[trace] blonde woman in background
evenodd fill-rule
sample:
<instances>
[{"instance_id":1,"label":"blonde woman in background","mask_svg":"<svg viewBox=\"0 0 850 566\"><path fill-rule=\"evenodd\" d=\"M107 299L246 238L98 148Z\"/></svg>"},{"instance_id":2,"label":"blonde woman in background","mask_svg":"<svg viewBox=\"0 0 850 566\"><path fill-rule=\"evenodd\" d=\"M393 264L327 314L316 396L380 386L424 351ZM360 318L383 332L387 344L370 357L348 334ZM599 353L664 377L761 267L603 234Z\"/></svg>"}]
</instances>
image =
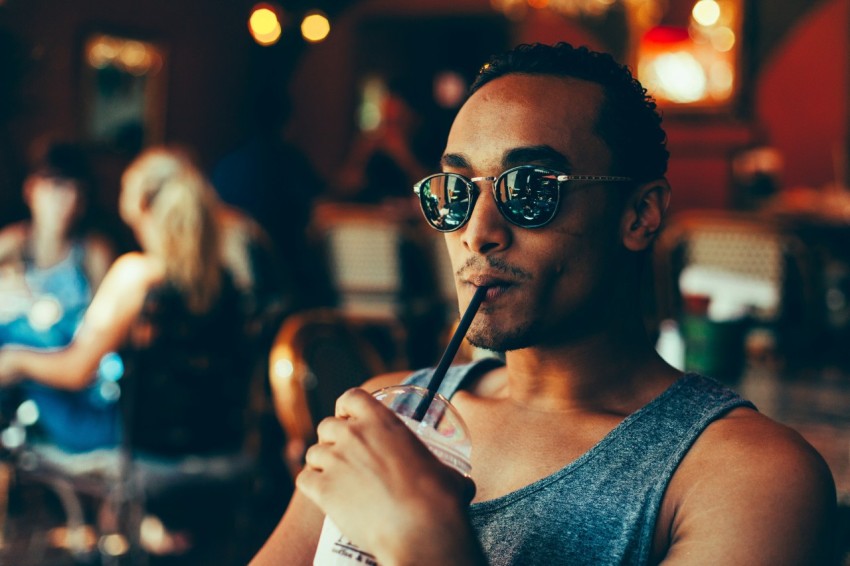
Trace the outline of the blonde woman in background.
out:
<instances>
[{"instance_id":1,"label":"blonde woman in background","mask_svg":"<svg viewBox=\"0 0 850 566\"><path fill-rule=\"evenodd\" d=\"M0 385L9 385L20 380L29 380L58 389L80 390L91 384L102 357L109 352L120 351L128 367L121 388L133 394L132 405L146 408L156 416L147 423L145 414L135 410L134 424L124 423L125 429L133 428L133 447L164 457L234 449L240 438L239 423L226 417L228 409L238 403L233 390L241 390L235 351L243 329L238 297L223 264L216 218L219 204L212 187L185 151L158 146L142 153L124 172L119 204L121 217L132 229L143 251L127 253L118 258L106 274L72 342L64 349L47 352L18 348L0 349Z\"/></svg>"},{"instance_id":2,"label":"blonde woman in background","mask_svg":"<svg viewBox=\"0 0 850 566\"><path fill-rule=\"evenodd\" d=\"M245 442L245 410L252 366L243 354L245 324L241 299L222 260L218 201L208 181L184 150L157 146L142 153L124 172L119 203L120 215L135 234L142 251L121 255L107 272L71 344L60 350L47 352L16 348L0 349L0 386L28 380L61 390L79 390L91 385L102 357L109 352L119 352L126 368L121 380L122 435L135 460L137 473L145 474L171 462L178 468L188 457L226 458L239 454ZM145 516L165 529L152 540L141 535L142 547L154 554L186 553L203 547L198 539L210 539L206 524L178 510L182 508L196 509L202 515L209 511L181 499L183 492L169 491L158 500L153 492L147 492L147 511L157 514Z\"/></svg>"}]
</instances>

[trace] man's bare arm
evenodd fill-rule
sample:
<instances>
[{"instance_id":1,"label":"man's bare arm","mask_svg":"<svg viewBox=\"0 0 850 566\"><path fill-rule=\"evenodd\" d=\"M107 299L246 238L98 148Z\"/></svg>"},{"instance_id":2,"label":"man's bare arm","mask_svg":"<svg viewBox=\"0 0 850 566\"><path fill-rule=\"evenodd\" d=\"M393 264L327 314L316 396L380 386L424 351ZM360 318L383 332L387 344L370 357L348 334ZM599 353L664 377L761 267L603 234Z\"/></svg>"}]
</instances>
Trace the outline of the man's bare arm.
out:
<instances>
[{"instance_id":1,"label":"man's bare arm","mask_svg":"<svg viewBox=\"0 0 850 566\"><path fill-rule=\"evenodd\" d=\"M301 492L296 490L284 516L270 537L251 562L249 566L276 566L282 564L297 566L301 565L308 566L312 564L324 517L323 513L305 496Z\"/></svg>"},{"instance_id":2,"label":"man's bare arm","mask_svg":"<svg viewBox=\"0 0 850 566\"><path fill-rule=\"evenodd\" d=\"M836 508L834 483L828 468L821 457L798 433L748 409L738 409L708 428L690 451L675 474L666 495L659 526L663 533L663 520L669 523L669 548L662 562L666 564L760 564L783 565L830 564L834 562L834 543L832 529Z\"/></svg>"}]
</instances>

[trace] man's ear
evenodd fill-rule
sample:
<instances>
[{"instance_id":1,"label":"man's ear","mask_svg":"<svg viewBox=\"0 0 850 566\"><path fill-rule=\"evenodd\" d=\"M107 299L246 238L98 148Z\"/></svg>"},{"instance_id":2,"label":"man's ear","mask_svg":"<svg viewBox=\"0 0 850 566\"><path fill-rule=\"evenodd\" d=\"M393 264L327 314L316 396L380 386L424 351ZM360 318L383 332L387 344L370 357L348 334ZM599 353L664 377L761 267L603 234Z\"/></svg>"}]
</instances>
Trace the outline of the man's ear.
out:
<instances>
[{"instance_id":1,"label":"man's ear","mask_svg":"<svg viewBox=\"0 0 850 566\"><path fill-rule=\"evenodd\" d=\"M634 190L627 203L623 216L621 229L623 241L626 248L632 251L641 251L648 248L660 230L670 201L670 187L666 179L661 178L640 185Z\"/></svg>"}]
</instances>

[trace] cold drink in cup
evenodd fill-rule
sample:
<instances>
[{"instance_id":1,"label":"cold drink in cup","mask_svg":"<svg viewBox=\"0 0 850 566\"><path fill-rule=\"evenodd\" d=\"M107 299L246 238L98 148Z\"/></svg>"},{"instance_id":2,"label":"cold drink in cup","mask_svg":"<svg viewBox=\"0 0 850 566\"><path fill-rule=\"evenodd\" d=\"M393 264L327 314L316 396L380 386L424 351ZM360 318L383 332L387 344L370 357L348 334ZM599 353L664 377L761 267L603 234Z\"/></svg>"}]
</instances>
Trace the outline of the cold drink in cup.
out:
<instances>
[{"instance_id":1,"label":"cold drink in cup","mask_svg":"<svg viewBox=\"0 0 850 566\"><path fill-rule=\"evenodd\" d=\"M470 475L471 444L467 427L457 411L442 395L436 393L422 416L424 407L420 408L431 396L426 388L409 385L401 385L384 388L374 392L373 396L395 412L399 417L431 451L440 461L465 475ZM366 550L359 548L342 534L333 522L326 517L320 537L314 561L314 566L378 565L376 559Z\"/></svg>"}]
</instances>

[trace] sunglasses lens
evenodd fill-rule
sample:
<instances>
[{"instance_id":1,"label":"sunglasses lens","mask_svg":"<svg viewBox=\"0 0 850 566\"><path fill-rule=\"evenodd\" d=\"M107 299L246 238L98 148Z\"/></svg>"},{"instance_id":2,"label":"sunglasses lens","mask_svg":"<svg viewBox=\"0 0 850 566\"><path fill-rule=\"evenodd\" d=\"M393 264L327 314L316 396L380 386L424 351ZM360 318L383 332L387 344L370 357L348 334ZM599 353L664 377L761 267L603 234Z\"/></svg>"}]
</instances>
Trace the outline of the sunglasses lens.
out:
<instances>
[{"instance_id":1,"label":"sunglasses lens","mask_svg":"<svg viewBox=\"0 0 850 566\"><path fill-rule=\"evenodd\" d=\"M436 229L442 231L453 231L460 227L466 220L470 209L470 192L462 177L451 174L434 175L420 183L420 203L427 221Z\"/></svg>"},{"instance_id":2,"label":"sunglasses lens","mask_svg":"<svg viewBox=\"0 0 850 566\"><path fill-rule=\"evenodd\" d=\"M502 213L512 222L520 226L529 227L541 226L551 220L556 215L559 199L559 182L555 173L546 170L533 168L521 168L508 172L501 178L496 191L498 204Z\"/></svg>"}]
</instances>

